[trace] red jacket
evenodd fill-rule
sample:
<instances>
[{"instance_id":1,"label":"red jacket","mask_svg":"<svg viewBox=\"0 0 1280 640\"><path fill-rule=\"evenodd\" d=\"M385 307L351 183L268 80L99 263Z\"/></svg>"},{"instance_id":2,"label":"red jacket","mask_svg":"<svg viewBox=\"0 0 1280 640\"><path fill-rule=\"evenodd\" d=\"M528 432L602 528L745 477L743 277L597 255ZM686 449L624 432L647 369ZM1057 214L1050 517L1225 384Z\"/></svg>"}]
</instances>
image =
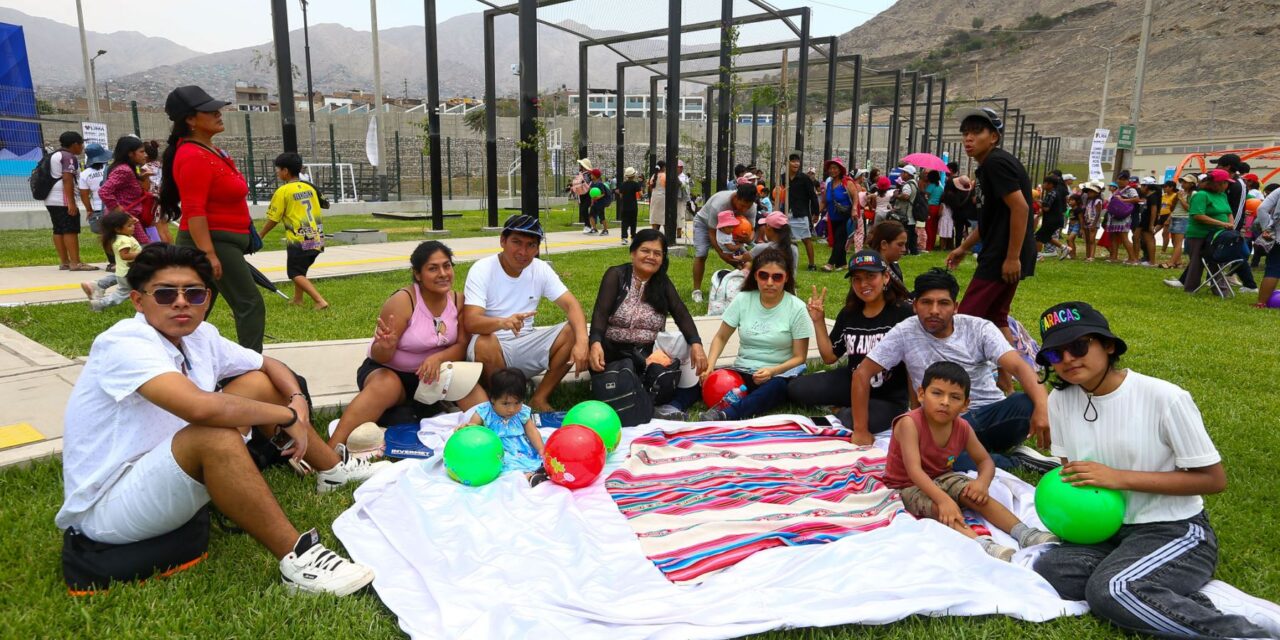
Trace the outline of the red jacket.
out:
<instances>
[{"instance_id":1,"label":"red jacket","mask_svg":"<svg viewBox=\"0 0 1280 640\"><path fill-rule=\"evenodd\" d=\"M247 200L248 188L247 182L230 157L220 150L215 154L197 143L183 143L177 150L171 171L179 190L181 205L180 230L187 230L190 219L197 217L206 217L210 231L226 231L248 235L251 221Z\"/></svg>"}]
</instances>

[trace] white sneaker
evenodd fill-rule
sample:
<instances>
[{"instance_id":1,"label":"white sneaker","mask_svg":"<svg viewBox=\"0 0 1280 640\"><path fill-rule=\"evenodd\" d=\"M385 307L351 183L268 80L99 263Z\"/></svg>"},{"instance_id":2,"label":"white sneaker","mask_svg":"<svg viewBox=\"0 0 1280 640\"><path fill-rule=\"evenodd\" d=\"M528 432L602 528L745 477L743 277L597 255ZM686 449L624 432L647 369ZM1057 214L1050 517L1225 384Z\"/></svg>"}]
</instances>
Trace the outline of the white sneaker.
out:
<instances>
[{"instance_id":1,"label":"white sneaker","mask_svg":"<svg viewBox=\"0 0 1280 640\"><path fill-rule=\"evenodd\" d=\"M349 453L345 444L339 444L335 449L341 461L331 469L317 472L317 492L323 494L334 490L350 482L360 483L373 476L379 471L392 465L390 461L371 462L367 460L353 457Z\"/></svg>"},{"instance_id":2,"label":"white sneaker","mask_svg":"<svg viewBox=\"0 0 1280 640\"><path fill-rule=\"evenodd\" d=\"M1185 288L1182 282L1175 278L1163 280L1163 283L1167 286L1174 288Z\"/></svg>"},{"instance_id":3,"label":"white sneaker","mask_svg":"<svg viewBox=\"0 0 1280 640\"><path fill-rule=\"evenodd\" d=\"M1257 288L1246 287L1242 287L1237 291L1240 293L1250 294L1259 292Z\"/></svg>"},{"instance_id":4,"label":"white sneaker","mask_svg":"<svg viewBox=\"0 0 1280 640\"><path fill-rule=\"evenodd\" d=\"M300 536L293 550L279 561L279 565L283 584L290 593L329 593L340 596L348 595L370 584L374 578L374 572L369 568L346 559L326 548L320 543L317 531L313 528Z\"/></svg>"},{"instance_id":5,"label":"white sneaker","mask_svg":"<svg viewBox=\"0 0 1280 640\"><path fill-rule=\"evenodd\" d=\"M97 285L96 281L87 281L81 283L80 287L90 301L94 300L101 299L104 293Z\"/></svg>"},{"instance_id":6,"label":"white sneaker","mask_svg":"<svg viewBox=\"0 0 1280 640\"><path fill-rule=\"evenodd\" d=\"M700 303L704 302L703 295L702 291L695 289L692 293L692 300L696 303Z\"/></svg>"},{"instance_id":7,"label":"white sneaker","mask_svg":"<svg viewBox=\"0 0 1280 640\"><path fill-rule=\"evenodd\" d=\"M629 243L627 238L621 238L620 240L620 244L624 246L628 245L628 243Z\"/></svg>"},{"instance_id":8,"label":"white sneaker","mask_svg":"<svg viewBox=\"0 0 1280 640\"><path fill-rule=\"evenodd\" d=\"M590 227L584 227L582 232L584 235L588 235L594 233L594 229L593 231Z\"/></svg>"},{"instance_id":9,"label":"white sneaker","mask_svg":"<svg viewBox=\"0 0 1280 640\"><path fill-rule=\"evenodd\" d=\"M1199 592L1209 598L1216 608L1227 614L1239 615L1270 633L1271 637L1280 637L1280 605L1250 595L1220 580L1211 580Z\"/></svg>"}]
</instances>

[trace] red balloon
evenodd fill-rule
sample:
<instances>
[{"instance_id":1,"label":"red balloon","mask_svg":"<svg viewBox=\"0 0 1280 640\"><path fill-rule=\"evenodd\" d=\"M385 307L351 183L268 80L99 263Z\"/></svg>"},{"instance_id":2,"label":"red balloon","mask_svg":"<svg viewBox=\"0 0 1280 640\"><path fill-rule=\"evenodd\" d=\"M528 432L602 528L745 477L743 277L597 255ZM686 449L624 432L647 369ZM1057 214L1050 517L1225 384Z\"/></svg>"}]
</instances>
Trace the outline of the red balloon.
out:
<instances>
[{"instance_id":1,"label":"red balloon","mask_svg":"<svg viewBox=\"0 0 1280 640\"><path fill-rule=\"evenodd\" d=\"M731 390L743 384L743 379L736 371L729 369L720 369L711 373L703 384L702 389L702 397L707 407L711 407L721 400Z\"/></svg>"},{"instance_id":2,"label":"red balloon","mask_svg":"<svg viewBox=\"0 0 1280 640\"><path fill-rule=\"evenodd\" d=\"M601 473L604 467L607 453L601 437L592 429L579 425L564 425L557 429L547 440L543 452L544 468L551 480L570 489L574 489L590 485Z\"/></svg>"}]
</instances>

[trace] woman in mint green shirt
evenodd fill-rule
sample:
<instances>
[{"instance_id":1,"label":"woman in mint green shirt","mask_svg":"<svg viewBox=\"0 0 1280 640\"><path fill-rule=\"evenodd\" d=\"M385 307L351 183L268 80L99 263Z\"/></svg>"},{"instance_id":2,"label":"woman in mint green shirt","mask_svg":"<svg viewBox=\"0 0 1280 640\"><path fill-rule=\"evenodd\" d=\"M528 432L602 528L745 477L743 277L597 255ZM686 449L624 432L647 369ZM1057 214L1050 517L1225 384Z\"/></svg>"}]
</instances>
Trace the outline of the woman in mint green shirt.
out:
<instances>
[{"instance_id":1,"label":"woman in mint green shirt","mask_svg":"<svg viewBox=\"0 0 1280 640\"><path fill-rule=\"evenodd\" d=\"M747 395L738 403L720 410L709 408L702 416L703 421L736 420L766 413L786 399L789 380L803 371L809 340L813 335L812 324L808 316L806 303L795 295L794 273L789 271L787 257L780 250L771 248L760 253L753 261L753 271L722 316L722 323L711 344L708 361L716 362L730 338L737 330L740 340L738 354L731 368L740 374L747 389ZM711 371L708 367L702 374L704 382Z\"/></svg>"},{"instance_id":2,"label":"woman in mint green shirt","mask_svg":"<svg viewBox=\"0 0 1280 640\"><path fill-rule=\"evenodd\" d=\"M1190 219L1184 239L1185 251L1188 256L1188 265L1183 282L1184 291L1191 293L1199 287L1203 273L1202 253L1206 251L1210 239L1218 230L1232 228L1230 220L1232 211L1225 192L1231 177L1225 170L1215 169L1208 173L1199 190L1191 196L1188 214Z\"/></svg>"}]
</instances>

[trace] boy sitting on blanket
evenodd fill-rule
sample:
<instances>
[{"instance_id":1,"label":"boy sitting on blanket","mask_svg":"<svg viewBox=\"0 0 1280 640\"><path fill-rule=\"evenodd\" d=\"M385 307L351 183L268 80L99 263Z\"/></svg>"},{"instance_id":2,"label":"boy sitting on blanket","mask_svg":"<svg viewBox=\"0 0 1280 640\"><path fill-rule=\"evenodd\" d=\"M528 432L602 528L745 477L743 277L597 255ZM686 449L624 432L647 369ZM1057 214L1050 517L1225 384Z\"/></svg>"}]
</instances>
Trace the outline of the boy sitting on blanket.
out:
<instances>
[{"instance_id":1,"label":"boy sitting on blanket","mask_svg":"<svg viewBox=\"0 0 1280 640\"><path fill-rule=\"evenodd\" d=\"M988 488L994 476L994 463L968 423L960 416L969 406L970 379L966 371L956 363L941 360L926 368L918 395L920 406L898 418L894 424L883 480L889 488L899 489L906 509L915 516L935 519L979 542L987 554L1005 561L1011 560L1015 550L998 544L988 535L980 535L967 525L960 507L974 510L998 528L1014 537L1022 547L1060 541L1055 535L1026 525L1007 509L988 495ZM963 452L967 452L979 468L977 480L952 470L955 460Z\"/></svg>"}]
</instances>

